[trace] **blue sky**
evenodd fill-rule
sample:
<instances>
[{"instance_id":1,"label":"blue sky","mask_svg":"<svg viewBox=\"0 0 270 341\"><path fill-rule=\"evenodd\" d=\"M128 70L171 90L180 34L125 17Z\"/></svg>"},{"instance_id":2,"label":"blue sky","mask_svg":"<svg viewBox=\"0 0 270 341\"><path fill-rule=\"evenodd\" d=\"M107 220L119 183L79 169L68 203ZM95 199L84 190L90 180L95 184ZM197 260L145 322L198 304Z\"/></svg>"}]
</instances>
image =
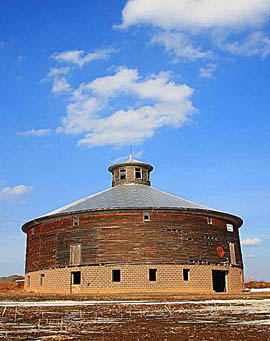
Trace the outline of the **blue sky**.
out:
<instances>
[{"instance_id":1,"label":"blue sky","mask_svg":"<svg viewBox=\"0 0 270 341\"><path fill-rule=\"evenodd\" d=\"M152 184L157 188L211 207L241 216L245 222L241 232L246 278L270 280L270 236L268 216L270 196L269 165L270 130L269 107L270 72L269 61L270 42L269 33L270 0L215 1L211 0L134 0L26 1L0 2L0 89L1 93L0 112L1 135L0 140L0 205L2 238L0 242L0 275L24 274L25 235L19 229L24 222L83 197L110 187L110 175L106 168L119 158L127 158L131 143L135 157L154 165Z\"/></svg>"}]
</instances>

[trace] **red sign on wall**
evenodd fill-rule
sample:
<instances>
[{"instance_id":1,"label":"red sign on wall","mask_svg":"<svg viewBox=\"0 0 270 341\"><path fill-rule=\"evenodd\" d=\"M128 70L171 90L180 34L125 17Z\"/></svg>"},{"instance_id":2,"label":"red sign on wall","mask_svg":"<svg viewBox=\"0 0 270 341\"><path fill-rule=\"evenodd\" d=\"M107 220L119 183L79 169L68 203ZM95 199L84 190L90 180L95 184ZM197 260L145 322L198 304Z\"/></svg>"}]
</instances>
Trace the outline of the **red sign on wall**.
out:
<instances>
[{"instance_id":1,"label":"red sign on wall","mask_svg":"<svg viewBox=\"0 0 270 341\"><path fill-rule=\"evenodd\" d=\"M217 248L217 253L220 258L223 258L225 254L225 253L222 247L220 246L218 247Z\"/></svg>"}]
</instances>

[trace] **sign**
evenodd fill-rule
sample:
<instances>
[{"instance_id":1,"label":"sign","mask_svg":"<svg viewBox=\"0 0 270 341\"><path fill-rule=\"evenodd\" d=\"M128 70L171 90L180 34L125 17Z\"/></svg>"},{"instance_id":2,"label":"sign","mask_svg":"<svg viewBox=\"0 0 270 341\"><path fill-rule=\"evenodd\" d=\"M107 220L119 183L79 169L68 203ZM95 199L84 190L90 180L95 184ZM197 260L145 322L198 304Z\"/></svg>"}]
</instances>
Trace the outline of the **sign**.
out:
<instances>
[{"instance_id":1,"label":"sign","mask_svg":"<svg viewBox=\"0 0 270 341\"><path fill-rule=\"evenodd\" d=\"M234 225L230 224L225 225L227 226L227 231L232 232L233 232L233 226Z\"/></svg>"},{"instance_id":2,"label":"sign","mask_svg":"<svg viewBox=\"0 0 270 341\"><path fill-rule=\"evenodd\" d=\"M222 247L220 246L218 247L217 248L217 253L220 258L223 258L225 254L225 253Z\"/></svg>"}]
</instances>

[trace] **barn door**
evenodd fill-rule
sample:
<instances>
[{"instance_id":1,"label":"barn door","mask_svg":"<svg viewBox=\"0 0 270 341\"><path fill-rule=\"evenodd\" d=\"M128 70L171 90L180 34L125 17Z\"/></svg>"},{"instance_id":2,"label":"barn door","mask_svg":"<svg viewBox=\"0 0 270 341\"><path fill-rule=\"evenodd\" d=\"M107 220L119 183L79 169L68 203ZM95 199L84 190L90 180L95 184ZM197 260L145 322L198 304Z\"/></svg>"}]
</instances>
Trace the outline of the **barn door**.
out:
<instances>
[{"instance_id":1,"label":"barn door","mask_svg":"<svg viewBox=\"0 0 270 341\"><path fill-rule=\"evenodd\" d=\"M80 265L81 261L81 245L79 244L75 245L70 245L70 265Z\"/></svg>"}]
</instances>

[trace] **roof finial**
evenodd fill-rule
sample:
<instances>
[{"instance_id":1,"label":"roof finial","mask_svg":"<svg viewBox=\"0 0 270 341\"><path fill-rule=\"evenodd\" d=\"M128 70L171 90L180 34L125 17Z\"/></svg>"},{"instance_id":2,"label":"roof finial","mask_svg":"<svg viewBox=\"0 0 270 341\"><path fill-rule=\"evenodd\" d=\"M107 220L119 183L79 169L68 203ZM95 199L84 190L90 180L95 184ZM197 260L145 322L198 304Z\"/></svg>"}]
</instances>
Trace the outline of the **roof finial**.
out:
<instances>
[{"instance_id":1,"label":"roof finial","mask_svg":"<svg viewBox=\"0 0 270 341\"><path fill-rule=\"evenodd\" d=\"M129 160L133 160L132 155L132 145L130 145L130 151Z\"/></svg>"}]
</instances>

